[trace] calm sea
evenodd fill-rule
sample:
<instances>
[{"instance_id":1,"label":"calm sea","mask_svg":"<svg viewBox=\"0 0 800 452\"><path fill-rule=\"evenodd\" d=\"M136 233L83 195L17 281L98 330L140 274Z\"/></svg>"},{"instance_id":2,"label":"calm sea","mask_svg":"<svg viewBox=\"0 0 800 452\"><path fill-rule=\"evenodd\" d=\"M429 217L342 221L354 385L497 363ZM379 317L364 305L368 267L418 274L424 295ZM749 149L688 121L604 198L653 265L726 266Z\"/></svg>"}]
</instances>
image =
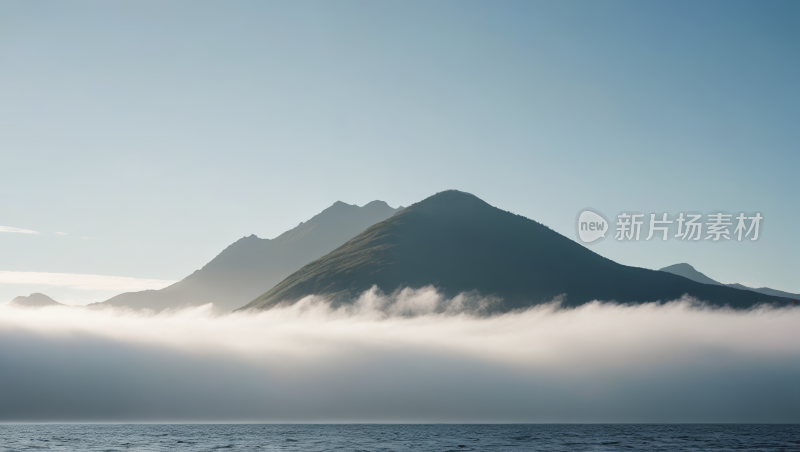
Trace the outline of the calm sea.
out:
<instances>
[{"instance_id":1,"label":"calm sea","mask_svg":"<svg viewBox=\"0 0 800 452\"><path fill-rule=\"evenodd\" d=\"M800 426L796 425L262 425L144 425L40 424L36 425L0 425L0 451L58 450L63 451L208 451L218 450L269 451L502 451L510 450L531 451L722 451L737 450L760 451L800 451Z\"/></svg>"}]
</instances>

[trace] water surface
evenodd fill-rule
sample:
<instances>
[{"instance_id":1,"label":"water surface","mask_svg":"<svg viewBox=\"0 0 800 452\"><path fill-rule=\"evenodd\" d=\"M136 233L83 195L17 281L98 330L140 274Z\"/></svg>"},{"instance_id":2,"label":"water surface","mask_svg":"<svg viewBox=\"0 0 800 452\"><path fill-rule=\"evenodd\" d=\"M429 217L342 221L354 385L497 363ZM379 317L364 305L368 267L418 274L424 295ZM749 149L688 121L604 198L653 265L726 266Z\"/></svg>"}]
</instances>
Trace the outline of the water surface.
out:
<instances>
[{"instance_id":1,"label":"water surface","mask_svg":"<svg viewBox=\"0 0 800 452\"><path fill-rule=\"evenodd\" d=\"M267 451L566 451L800 451L800 425L584 425L358 425L182 424L0 424L0 452L21 451L212 451L216 450Z\"/></svg>"}]
</instances>

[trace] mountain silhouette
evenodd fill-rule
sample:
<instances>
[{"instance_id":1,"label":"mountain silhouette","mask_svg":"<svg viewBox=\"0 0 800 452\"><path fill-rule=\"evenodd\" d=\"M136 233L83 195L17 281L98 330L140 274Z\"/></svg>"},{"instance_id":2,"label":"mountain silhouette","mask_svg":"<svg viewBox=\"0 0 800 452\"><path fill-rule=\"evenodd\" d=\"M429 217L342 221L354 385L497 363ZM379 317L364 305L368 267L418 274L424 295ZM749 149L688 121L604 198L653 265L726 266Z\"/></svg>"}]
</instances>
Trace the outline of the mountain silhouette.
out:
<instances>
[{"instance_id":1,"label":"mountain silhouette","mask_svg":"<svg viewBox=\"0 0 800 452\"><path fill-rule=\"evenodd\" d=\"M242 309L267 309L282 303L293 303L308 295L323 296L335 305L348 302L374 285L387 294L404 287L418 288L431 284L449 298L463 292L474 292L503 299L494 308L498 311L508 311L552 300L564 294L566 305L573 306L596 300L623 302L647 302L675 300L686 294L714 304L747 307L762 302L785 303L789 300L758 293L699 283L670 273L621 265L606 258L532 220L494 207L471 194L451 190L434 195L369 228L332 252L306 265L248 304Z\"/></svg>"},{"instance_id":2,"label":"mountain silhouette","mask_svg":"<svg viewBox=\"0 0 800 452\"><path fill-rule=\"evenodd\" d=\"M33 293L28 296L17 296L9 303L18 306L31 307L54 306L65 306L65 305L54 300L45 294L39 293Z\"/></svg>"},{"instance_id":3,"label":"mountain silhouette","mask_svg":"<svg viewBox=\"0 0 800 452\"><path fill-rule=\"evenodd\" d=\"M724 285L710 278L704 274L698 271L692 266L686 263L681 263L662 268L658 271L663 271L682 276L689 279L703 284Z\"/></svg>"},{"instance_id":4,"label":"mountain silhouette","mask_svg":"<svg viewBox=\"0 0 800 452\"><path fill-rule=\"evenodd\" d=\"M183 306L195 306L212 303L219 309L229 311L242 306L273 286L304 265L330 252L368 227L393 215L398 211L382 201L374 201L360 207L338 201L309 220L271 240L259 238L254 235L242 238L229 246L202 268L184 279L163 289L124 293L93 306L122 306L138 309L144 308L158 310Z\"/></svg>"},{"instance_id":5,"label":"mountain silhouette","mask_svg":"<svg viewBox=\"0 0 800 452\"><path fill-rule=\"evenodd\" d=\"M659 269L662 271L683 276L697 282L708 284L719 285L741 290L746 290L768 295L779 297L795 299L800 299L800 294L796 294L773 289L765 287L757 288L748 287L738 283L726 284L721 283L710 278L703 274L687 263L681 263Z\"/></svg>"}]
</instances>

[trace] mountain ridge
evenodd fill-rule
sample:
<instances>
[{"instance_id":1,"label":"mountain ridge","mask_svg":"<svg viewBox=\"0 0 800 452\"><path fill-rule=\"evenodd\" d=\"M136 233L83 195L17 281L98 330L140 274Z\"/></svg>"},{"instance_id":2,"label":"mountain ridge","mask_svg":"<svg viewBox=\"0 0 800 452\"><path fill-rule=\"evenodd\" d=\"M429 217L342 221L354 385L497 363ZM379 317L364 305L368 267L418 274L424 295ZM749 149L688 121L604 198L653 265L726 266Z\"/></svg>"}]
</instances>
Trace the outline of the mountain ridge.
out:
<instances>
[{"instance_id":1,"label":"mountain ridge","mask_svg":"<svg viewBox=\"0 0 800 452\"><path fill-rule=\"evenodd\" d=\"M796 294L769 288L765 287L755 288L736 283L727 284L718 282L698 271L688 263L679 263L659 269L661 271L683 276L694 281L706 284L718 285L732 288L740 290L747 290L778 297L796 299L800 299L800 294Z\"/></svg>"},{"instance_id":2,"label":"mountain ridge","mask_svg":"<svg viewBox=\"0 0 800 452\"><path fill-rule=\"evenodd\" d=\"M496 296L503 299L501 310L513 310L548 301L566 293L565 305L578 305L594 299L623 302L667 301L677 299L687 293L716 304L730 304L736 307L745 307L762 302L786 302L776 297L698 283L678 275L618 264L555 232L534 220L494 207L472 194L450 190L431 196L372 226L330 253L306 265L241 309L267 309L283 303L291 304L308 295L321 295L333 304L346 303L375 285L386 294L403 287L417 288L433 284L447 297L476 290L485 296Z\"/></svg>"},{"instance_id":3,"label":"mountain ridge","mask_svg":"<svg viewBox=\"0 0 800 452\"><path fill-rule=\"evenodd\" d=\"M68 306L58 302L46 295L41 293L33 293L28 296L18 296L8 303L17 306L32 307L55 306Z\"/></svg>"},{"instance_id":4,"label":"mountain ridge","mask_svg":"<svg viewBox=\"0 0 800 452\"><path fill-rule=\"evenodd\" d=\"M122 306L138 309L152 309L156 310L213 303L221 310L228 311L239 308L305 264L324 255L376 222L386 219L398 211L382 201L373 201L361 207L338 201L308 220L272 239L262 239L253 234L236 240L202 267L183 279L163 289L124 293L92 306Z\"/></svg>"}]
</instances>

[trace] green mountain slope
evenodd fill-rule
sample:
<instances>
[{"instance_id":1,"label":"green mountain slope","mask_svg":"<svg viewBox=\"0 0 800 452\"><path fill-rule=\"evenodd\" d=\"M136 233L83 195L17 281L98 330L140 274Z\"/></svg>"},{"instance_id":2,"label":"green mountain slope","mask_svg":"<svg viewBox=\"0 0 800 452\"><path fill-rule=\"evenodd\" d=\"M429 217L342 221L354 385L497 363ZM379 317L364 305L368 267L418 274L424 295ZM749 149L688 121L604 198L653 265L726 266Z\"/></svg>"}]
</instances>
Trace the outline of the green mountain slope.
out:
<instances>
[{"instance_id":1,"label":"green mountain slope","mask_svg":"<svg viewBox=\"0 0 800 452\"><path fill-rule=\"evenodd\" d=\"M373 285L387 293L403 287L435 286L447 296L475 290L482 294L501 297L503 301L496 309L503 311L525 307L550 300L559 295L566 294L566 305L578 305L595 299L628 302L668 301L689 294L715 304L745 307L761 302L787 303L785 299L725 287L700 284L683 277L668 273L620 265L593 252L573 241L532 220L493 207L473 195L456 191L446 191L428 198L369 228L329 254L308 264L247 305L244 309L266 309L281 303L291 303L311 294L324 296L335 304L347 302Z\"/></svg>"}]
</instances>

